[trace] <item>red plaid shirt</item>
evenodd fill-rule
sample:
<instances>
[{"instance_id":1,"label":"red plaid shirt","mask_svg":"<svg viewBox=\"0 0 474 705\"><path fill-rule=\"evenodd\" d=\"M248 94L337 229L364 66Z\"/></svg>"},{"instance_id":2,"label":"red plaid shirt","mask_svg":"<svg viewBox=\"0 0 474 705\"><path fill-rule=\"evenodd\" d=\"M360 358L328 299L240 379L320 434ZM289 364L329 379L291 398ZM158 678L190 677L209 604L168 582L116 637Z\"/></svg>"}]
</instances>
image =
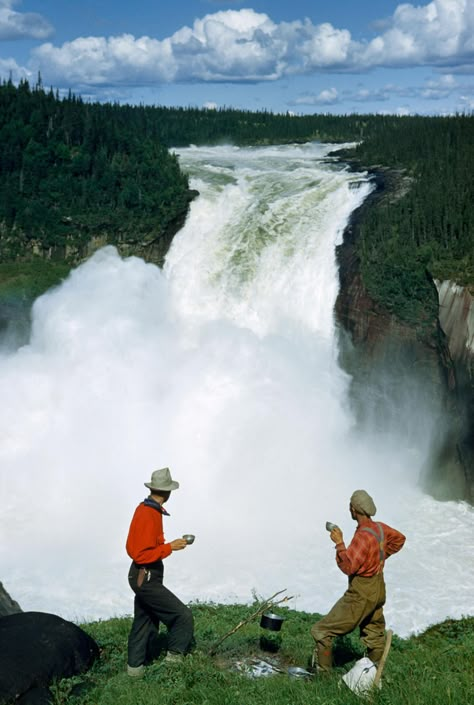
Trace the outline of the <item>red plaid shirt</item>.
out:
<instances>
[{"instance_id":1,"label":"red plaid shirt","mask_svg":"<svg viewBox=\"0 0 474 705\"><path fill-rule=\"evenodd\" d=\"M381 572L383 568L383 561L381 561L379 541L371 532L364 530L364 527L368 527L380 537L380 530L377 524L382 525L384 537L383 544L384 557L387 558L401 549L405 542L405 536L391 527L381 522L375 522L368 518L357 527L350 545L346 548L344 541L336 545L336 560L341 571L350 576L354 575L369 577Z\"/></svg>"}]
</instances>

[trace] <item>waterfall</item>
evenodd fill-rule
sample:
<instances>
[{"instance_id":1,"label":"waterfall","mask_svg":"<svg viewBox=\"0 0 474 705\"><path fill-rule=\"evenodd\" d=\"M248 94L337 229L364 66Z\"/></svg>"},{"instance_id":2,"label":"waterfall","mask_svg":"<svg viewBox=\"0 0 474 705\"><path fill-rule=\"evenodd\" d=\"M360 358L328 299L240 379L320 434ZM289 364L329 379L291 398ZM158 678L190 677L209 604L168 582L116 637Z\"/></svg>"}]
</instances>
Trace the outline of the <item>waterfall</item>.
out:
<instances>
[{"instance_id":1,"label":"waterfall","mask_svg":"<svg viewBox=\"0 0 474 705\"><path fill-rule=\"evenodd\" d=\"M3 584L24 609L49 611L76 620L131 614L133 597L126 580L129 561L123 548L133 509L147 495L144 485L154 469L167 465L181 485L169 501L164 533L169 541L187 532L196 534L195 544L165 560L165 583L185 601L250 602L254 592L264 597L286 587L294 608L324 613L345 589L346 578L335 566L334 549L324 528L326 519L338 523L348 541L355 528L347 509L352 491L364 487L375 499L379 518L407 534L406 548L387 562L387 622L400 636L415 632L447 616L458 617L472 610L474 577L472 557L472 508L464 503L439 503L422 493L417 480L430 446L428 432L414 444L356 429L348 402L348 376L339 368L333 310L338 284L335 249L351 214L373 188L367 173L352 173L330 157L330 145L309 144L241 149L229 146L179 149L179 160L200 195L193 203L185 225L175 238L162 270L135 257L121 259L112 246L102 249L34 303L30 343L0 358L0 410L2 511L0 517L0 556ZM403 414L428 414L408 405Z\"/></svg>"}]
</instances>

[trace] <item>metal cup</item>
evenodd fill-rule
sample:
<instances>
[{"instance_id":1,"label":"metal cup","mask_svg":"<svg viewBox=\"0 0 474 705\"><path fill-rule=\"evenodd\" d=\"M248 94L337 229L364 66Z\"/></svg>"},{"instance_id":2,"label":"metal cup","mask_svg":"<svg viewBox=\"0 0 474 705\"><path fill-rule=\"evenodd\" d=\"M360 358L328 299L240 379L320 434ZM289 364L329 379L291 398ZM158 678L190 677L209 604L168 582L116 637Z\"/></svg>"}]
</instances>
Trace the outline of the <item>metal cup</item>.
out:
<instances>
[{"instance_id":1,"label":"metal cup","mask_svg":"<svg viewBox=\"0 0 474 705\"><path fill-rule=\"evenodd\" d=\"M330 532L334 529L335 529L339 527L337 525L333 523L328 521L327 523L326 521L326 529L329 533Z\"/></svg>"},{"instance_id":2,"label":"metal cup","mask_svg":"<svg viewBox=\"0 0 474 705\"><path fill-rule=\"evenodd\" d=\"M189 545L193 543L195 539L195 535L189 534L185 534L181 537L184 539L185 539L187 544Z\"/></svg>"}]
</instances>

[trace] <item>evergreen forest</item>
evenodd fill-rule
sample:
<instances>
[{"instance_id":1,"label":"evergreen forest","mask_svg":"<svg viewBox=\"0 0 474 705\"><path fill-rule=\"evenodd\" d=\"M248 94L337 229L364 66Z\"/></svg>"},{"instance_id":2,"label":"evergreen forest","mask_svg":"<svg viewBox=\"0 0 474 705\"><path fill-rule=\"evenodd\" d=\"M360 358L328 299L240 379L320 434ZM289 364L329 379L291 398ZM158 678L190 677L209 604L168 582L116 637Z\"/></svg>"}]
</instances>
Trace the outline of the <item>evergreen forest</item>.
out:
<instances>
[{"instance_id":1,"label":"evergreen forest","mask_svg":"<svg viewBox=\"0 0 474 705\"><path fill-rule=\"evenodd\" d=\"M240 146L312 141L335 143L335 153L343 160L384 176L388 197L376 199L364 213L356 246L364 282L372 297L398 316L412 322L437 305L432 278L450 279L474 291L474 116L466 115L443 117L317 114L300 116L224 108L216 110L87 102L71 94L65 97L43 87L40 77L34 87L24 80L16 86L9 80L0 85L0 298L7 282L18 282L18 274L49 267L55 271L37 282L26 296L35 295L102 244L114 243L123 255L136 254L160 264L174 233L184 220L193 193L172 148L194 144L232 143Z\"/></svg>"},{"instance_id":2,"label":"evergreen forest","mask_svg":"<svg viewBox=\"0 0 474 705\"><path fill-rule=\"evenodd\" d=\"M474 117L465 115L437 118L380 116L370 123L370 136L349 153L361 163L376 168L380 164L391 168L387 179L392 182L392 192L365 211L356 247L361 261L363 280L370 294L392 312L411 323L421 320L430 308L437 314L437 299L431 279L450 279L474 293L474 135Z\"/></svg>"},{"instance_id":3,"label":"evergreen forest","mask_svg":"<svg viewBox=\"0 0 474 705\"><path fill-rule=\"evenodd\" d=\"M177 159L151 131L142 128L139 115L109 104L88 104L72 95L62 101L51 91L46 93L39 84L33 89L24 81L17 88L9 82L0 88L0 257L2 262L29 259L35 254L49 259L76 262L88 254L88 244L95 238L104 244L108 242L121 243L136 252L157 240L177 217L186 212L189 198L188 178L180 170Z\"/></svg>"}]
</instances>

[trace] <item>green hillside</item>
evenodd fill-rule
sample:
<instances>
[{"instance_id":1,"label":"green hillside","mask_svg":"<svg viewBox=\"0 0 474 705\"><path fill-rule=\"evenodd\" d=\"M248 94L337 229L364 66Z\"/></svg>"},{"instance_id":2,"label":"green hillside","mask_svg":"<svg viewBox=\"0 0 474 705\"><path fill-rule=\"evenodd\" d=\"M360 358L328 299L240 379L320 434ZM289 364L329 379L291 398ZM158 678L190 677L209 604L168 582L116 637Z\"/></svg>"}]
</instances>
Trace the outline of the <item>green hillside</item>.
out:
<instances>
[{"instance_id":1,"label":"green hillside","mask_svg":"<svg viewBox=\"0 0 474 705\"><path fill-rule=\"evenodd\" d=\"M176 705L309 705L349 705L364 702L341 682L341 677L362 654L360 642L354 633L335 642L336 667L331 675L302 680L287 676L287 668L292 665L308 668L313 646L310 628L319 615L280 608L275 608L285 619L281 632L270 632L260 628L258 620L253 620L222 642L212 658L208 653L220 638L253 613L255 607L238 605L229 606L198 604L191 605L195 617L196 631L196 649L180 664L163 664L165 641L161 634L154 645L154 659L147 668L144 679L132 679L126 675L126 645L131 619L125 617L87 624L82 627L95 638L101 648L101 658L88 674L58 683L55 688L55 704L100 705L157 705L161 703ZM460 620L448 620L427 630L422 634L405 640L394 635L382 680L382 688L367 701L387 705L466 705L474 700L474 616ZM283 672L258 678L247 675L253 663L262 659L277 666Z\"/></svg>"}]
</instances>

